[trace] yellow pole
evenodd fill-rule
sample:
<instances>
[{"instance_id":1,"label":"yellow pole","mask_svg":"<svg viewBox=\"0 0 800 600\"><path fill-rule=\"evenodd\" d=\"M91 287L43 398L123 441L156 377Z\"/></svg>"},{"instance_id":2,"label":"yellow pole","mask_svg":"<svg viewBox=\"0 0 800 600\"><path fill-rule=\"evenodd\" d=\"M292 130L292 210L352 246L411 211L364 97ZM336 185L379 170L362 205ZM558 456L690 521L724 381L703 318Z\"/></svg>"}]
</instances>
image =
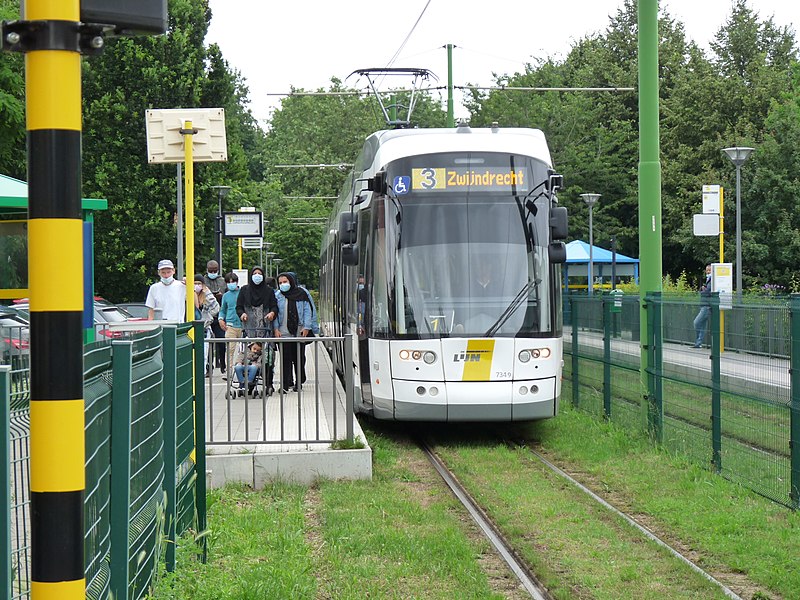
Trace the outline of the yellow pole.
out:
<instances>
[{"instance_id":1,"label":"yellow pole","mask_svg":"<svg viewBox=\"0 0 800 600\"><path fill-rule=\"evenodd\" d=\"M238 269L241 270L242 268L242 238L238 238Z\"/></svg>"},{"instance_id":2,"label":"yellow pole","mask_svg":"<svg viewBox=\"0 0 800 600\"><path fill-rule=\"evenodd\" d=\"M186 321L190 322L194 320L193 280L194 276L194 213L193 190L193 126L191 120L186 120L182 132L184 136L185 176L185 224L186 288Z\"/></svg>"},{"instance_id":3,"label":"yellow pole","mask_svg":"<svg viewBox=\"0 0 800 600\"><path fill-rule=\"evenodd\" d=\"M720 186L720 226L719 245L720 263L724 263L724 188ZM724 311L720 311L720 352L724 352Z\"/></svg>"}]
</instances>

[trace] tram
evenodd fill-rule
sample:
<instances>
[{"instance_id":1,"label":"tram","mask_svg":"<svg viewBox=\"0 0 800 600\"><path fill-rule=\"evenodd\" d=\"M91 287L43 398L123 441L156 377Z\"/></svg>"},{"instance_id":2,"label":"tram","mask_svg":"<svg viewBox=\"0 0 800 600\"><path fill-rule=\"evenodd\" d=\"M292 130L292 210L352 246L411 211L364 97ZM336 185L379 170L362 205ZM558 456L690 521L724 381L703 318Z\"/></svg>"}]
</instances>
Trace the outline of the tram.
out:
<instances>
[{"instance_id":1,"label":"tram","mask_svg":"<svg viewBox=\"0 0 800 600\"><path fill-rule=\"evenodd\" d=\"M523 421L553 417L557 413L561 387L562 361L561 264L566 260L567 210L557 204L556 192L564 182L553 170L549 150L542 131L522 128L474 128L464 125L448 129L400 129L379 131L368 137L334 208L321 248L320 322L325 336L351 335L357 410L381 419L404 421ZM332 353L337 370L344 373L345 348L339 344Z\"/></svg>"}]
</instances>

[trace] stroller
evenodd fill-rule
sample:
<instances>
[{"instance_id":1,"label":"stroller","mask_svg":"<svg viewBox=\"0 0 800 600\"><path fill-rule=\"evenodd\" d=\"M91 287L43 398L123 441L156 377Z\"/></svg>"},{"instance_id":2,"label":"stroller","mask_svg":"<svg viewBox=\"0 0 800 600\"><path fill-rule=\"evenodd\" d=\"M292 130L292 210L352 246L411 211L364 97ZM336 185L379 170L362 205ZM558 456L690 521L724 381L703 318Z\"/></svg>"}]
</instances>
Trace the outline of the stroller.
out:
<instances>
[{"instance_id":1,"label":"stroller","mask_svg":"<svg viewBox=\"0 0 800 600\"><path fill-rule=\"evenodd\" d=\"M254 341L249 343L242 342L240 345L237 360L233 370L235 377L226 393L226 399L247 396L253 398L263 395L259 390L259 384L263 388L267 396L271 396L274 391L272 384L275 356L275 343ZM271 331L261 331L250 331L250 337L270 337Z\"/></svg>"}]
</instances>

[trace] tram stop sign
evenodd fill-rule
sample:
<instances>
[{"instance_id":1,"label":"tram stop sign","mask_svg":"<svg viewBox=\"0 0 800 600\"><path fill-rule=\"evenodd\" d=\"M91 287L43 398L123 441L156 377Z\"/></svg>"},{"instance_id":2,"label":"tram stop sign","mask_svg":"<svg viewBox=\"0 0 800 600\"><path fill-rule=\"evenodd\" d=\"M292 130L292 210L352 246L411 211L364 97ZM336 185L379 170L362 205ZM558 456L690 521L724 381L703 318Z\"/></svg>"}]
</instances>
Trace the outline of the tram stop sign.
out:
<instances>
[{"instance_id":1,"label":"tram stop sign","mask_svg":"<svg viewBox=\"0 0 800 600\"><path fill-rule=\"evenodd\" d=\"M114 32L119 35L150 34L165 34L168 27L167 0L80 0L80 20L85 23L114 25Z\"/></svg>"}]
</instances>

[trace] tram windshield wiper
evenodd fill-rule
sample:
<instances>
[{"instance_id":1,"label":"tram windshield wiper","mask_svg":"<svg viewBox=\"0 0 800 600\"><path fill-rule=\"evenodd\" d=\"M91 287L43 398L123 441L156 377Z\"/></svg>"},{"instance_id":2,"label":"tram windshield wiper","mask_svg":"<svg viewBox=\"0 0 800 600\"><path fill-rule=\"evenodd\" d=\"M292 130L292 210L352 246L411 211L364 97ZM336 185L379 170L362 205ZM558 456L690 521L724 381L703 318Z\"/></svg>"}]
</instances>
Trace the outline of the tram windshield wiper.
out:
<instances>
[{"instance_id":1,"label":"tram windshield wiper","mask_svg":"<svg viewBox=\"0 0 800 600\"><path fill-rule=\"evenodd\" d=\"M535 278L528 281L516 295L498 319L485 333L483 337L493 337L499 329L503 326L519 307L532 289L542 281Z\"/></svg>"}]
</instances>

